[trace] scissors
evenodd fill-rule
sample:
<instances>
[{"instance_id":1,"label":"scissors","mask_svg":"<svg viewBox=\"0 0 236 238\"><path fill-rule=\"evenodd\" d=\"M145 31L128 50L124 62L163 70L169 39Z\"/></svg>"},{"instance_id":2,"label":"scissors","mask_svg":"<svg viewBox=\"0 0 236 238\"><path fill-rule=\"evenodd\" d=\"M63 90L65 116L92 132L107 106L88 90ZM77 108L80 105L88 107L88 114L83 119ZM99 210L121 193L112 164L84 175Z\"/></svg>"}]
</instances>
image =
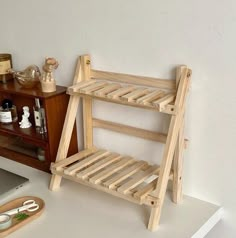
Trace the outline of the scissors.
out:
<instances>
[{"instance_id":1,"label":"scissors","mask_svg":"<svg viewBox=\"0 0 236 238\"><path fill-rule=\"evenodd\" d=\"M23 204L23 206L15 208L11 210L4 212L3 213L3 214L12 215L19 213L23 211L26 211L31 212L35 211L39 209L39 205L33 200L26 200Z\"/></svg>"}]
</instances>

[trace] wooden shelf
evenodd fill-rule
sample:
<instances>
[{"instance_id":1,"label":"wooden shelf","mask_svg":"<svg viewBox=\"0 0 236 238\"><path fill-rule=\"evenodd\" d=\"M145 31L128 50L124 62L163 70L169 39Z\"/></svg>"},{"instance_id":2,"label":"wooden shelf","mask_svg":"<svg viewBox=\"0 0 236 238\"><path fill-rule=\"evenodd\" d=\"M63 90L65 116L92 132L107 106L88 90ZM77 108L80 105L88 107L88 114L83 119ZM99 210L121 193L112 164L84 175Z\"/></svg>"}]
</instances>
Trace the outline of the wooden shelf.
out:
<instances>
[{"instance_id":1,"label":"wooden shelf","mask_svg":"<svg viewBox=\"0 0 236 238\"><path fill-rule=\"evenodd\" d=\"M149 219L148 228L153 231L158 225L169 179L173 179L173 201L176 203L180 202L182 197L182 157L185 146L184 132L184 123L185 103L190 84L191 70L184 66L178 67L176 73L176 79L167 80L102 71L91 69L91 60L89 55L84 55L79 58L73 86L69 87L67 92L71 95L60 143L57 154L56 163L52 163L51 170L53 174L50 185L50 189L53 190L59 188L62 177L94 188L135 203L147 205L151 207L151 214ZM109 102L114 103L154 110L163 113L171 114L168 130L166 134L102 120L93 117L93 99L97 99ZM106 129L158 142L165 143L160 165L151 165L142 160L138 161L129 156L125 156L112 152L94 147L93 134L94 127ZM81 98L83 99L83 110L84 150L71 156L66 156L68 145L67 141L71 136L72 129L71 124L76 118L79 103Z\"/></svg>"},{"instance_id":2,"label":"wooden shelf","mask_svg":"<svg viewBox=\"0 0 236 238\"><path fill-rule=\"evenodd\" d=\"M29 140L33 142L31 143L37 143L41 145L45 145L47 143L48 139L47 134L41 134L37 133L35 127L25 128L27 129L22 129L19 127L19 123L18 121L13 123L7 124L1 124L0 122L0 131L4 134L8 134L18 136L27 140L27 139Z\"/></svg>"},{"instance_id":3,"label":"wooden shelf","mask_svg":"<svg viewBox=\"0 0 236 238\"><path fill-rule=\"evenodd\" d=\"M170 114L175 114L176 108L174 104L176 93L174 90L170 91L162 90L155 88L139 87L135 85L127 84L111 83L107 81L95 80L89 80L87 81L83 81L72 86L68 88L67 92L71 95L89 96L89 97L105 101L126 105L148 109L154 110Z\"/></svg>"},{"instance_id":4,"label":"wooden shelf","mask_svg":"<svg viewBox=\"0 0 236 238\"><path fill-rule=\"evenodd\" d=\"M51 168L54 175L57 174L71 180L76 181L106 192L128 200L134 201L135 203L153 205L151 206L157 205L157 200L151 194L154 189L158 179L160 169L158 165L150 165L144 161L138 161L129 156L123 156L117 153L93 147L92 149L84 150L72 156L65 160L52 164ZM170 178L174 175L171 173Z\"/></svg>"}]
</instances>

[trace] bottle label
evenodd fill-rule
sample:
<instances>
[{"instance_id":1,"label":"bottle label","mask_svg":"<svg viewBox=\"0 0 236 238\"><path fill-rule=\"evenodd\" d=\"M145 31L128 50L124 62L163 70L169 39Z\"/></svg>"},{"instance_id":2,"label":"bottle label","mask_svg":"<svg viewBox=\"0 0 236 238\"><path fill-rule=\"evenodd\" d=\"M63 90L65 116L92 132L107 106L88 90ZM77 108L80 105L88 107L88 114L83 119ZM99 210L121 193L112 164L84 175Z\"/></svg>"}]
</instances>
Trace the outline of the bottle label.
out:
<instances>
[{"instance_id":1,"label":"bottle label","mask_svg":"<svg viewBox=\"0 0 236 238\"><path fill-rule=\"evenodd\" d=\"M0 122L5 123L11 123L12 121L12 115L10 111L5 112L1 111L3 112L0 112Z\"/></svg>"},{"instance_id":2,"label":"bottle label","mask_svg":"<svg viewBox=\"0 0 236 238\"><path fill-rule=\"evenodd\" d=\"M41 115L39 111L34 111L35 126L37 127L41 127L42 125Z\"/></svg>"},{"instance_id":3,"label":"bottle label","mask_svg":"<svg viewBox=\"0 0 236 238\"><path fill-rule=\"evenodd\" d=\"M10 60L6 60L8 61L0 61L0 75L4 75L7 74L7 69L8 71L11 67L11 63Z\"/></svg>"}]
</instances>

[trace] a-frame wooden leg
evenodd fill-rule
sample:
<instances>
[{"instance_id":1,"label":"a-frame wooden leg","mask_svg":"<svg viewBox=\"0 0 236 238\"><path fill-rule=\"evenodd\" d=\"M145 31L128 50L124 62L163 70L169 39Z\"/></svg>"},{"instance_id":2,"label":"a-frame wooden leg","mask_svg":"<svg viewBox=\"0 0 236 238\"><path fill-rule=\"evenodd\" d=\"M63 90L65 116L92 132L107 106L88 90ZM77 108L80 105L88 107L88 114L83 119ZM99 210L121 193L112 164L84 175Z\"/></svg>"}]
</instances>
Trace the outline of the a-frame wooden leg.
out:
<instances>
[{"instance_id":1,"label":"a-frame wooden leg","mask_svg":"<svg viewBox=\"0 0 236 238\"><path fill-rule=\"evenodd\" d=\"M176 147L177 140L181 129L183 125L184 109L187 92L189 84L189 78L191 75L191 72L187 68L182 71L180 81L179 79L178 91L175 102L175 106L179 109L177 115L172 115L165 147L163 157L160 168L160 172L159 177L154 195L159 199L159 203L157 207L152 208L148 226L149 231L150 230L154 231L159 223L162 207L163 205L171 168L172 163Z\"/></svg>"},{"instance_id":2,"label":"a-frame wooden leg","mask_svg":"<svg viewBox=\"0 0 236 238\"><path fill-rule=\"evenodd\" d=\"M173 158L175 150L177 138L179 133L179 128L180 128L183 117L182 118L181 112L180 114L176 116L172 116L166 144L165 147L163 158L161 165L160 173L157 186L157 190L155 194L159 199L159 203L157 207L152 208L151 213L149 220L148 229L152 231L156 229L156 228L159 223L161 212L162 206L164 202L165 194L169 178L170 171Z\"/></svg>"},{"instance_id":3,"label":"a-frame wooden leg","mask_svg":"<svg viewBox=\"0 0 236 238\"><path fill-rule=\"evenodd\" d=\"M172 164L173 174L172 194L172 199L175 204L180 203L182 200L182 185L183 181L182 178L183 162L184 142L184 119L183 122L180 128L180 129L177 141L176 146L175 152Z\"/></svg>"},{"instance_id":4,"label":"a-frame wooden leg","mask_svg":"<svg viewBox=\"0 0 236 238\"><path fill-rule=\"evenodd\" d=\"M74 125L79 104L80 97L76 95L74 96L70 96L70 98L68 106L65 120L59 145L56 161L57 162L61 160L66 158L68 151L71 138ZM52 175L52 176L49 187L50 190L55 190L59 188L60 186L61 180L61 176L57 175Z\"/></svg>"},{"instance_id":5,"label":"a-frame wooden leg","mask_svg":"<svg viewBox=\"0 0 236 238\"><path fill-rule=\"evenodd\" d=\"M172 199L174 203L178 203L181 202L182 198L182 177L183 161L184 141L184 118L181 126L180 127L179 133L176 145L175 152L172 164L173 175L172 192ZM188 68L184 65L180 66L179 66L176 71L176 86L178 87L181 76L181 74L184 72L182 71L187 69Z\"/></svg>"}]
</instances>

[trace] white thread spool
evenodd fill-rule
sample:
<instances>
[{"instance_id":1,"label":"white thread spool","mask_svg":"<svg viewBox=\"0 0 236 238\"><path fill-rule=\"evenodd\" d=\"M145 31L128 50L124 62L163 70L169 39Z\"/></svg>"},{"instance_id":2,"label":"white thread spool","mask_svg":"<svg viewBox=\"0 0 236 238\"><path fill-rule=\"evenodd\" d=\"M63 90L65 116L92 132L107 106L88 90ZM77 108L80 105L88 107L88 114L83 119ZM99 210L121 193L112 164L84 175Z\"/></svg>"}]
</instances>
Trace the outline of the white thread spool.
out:
<instances>
[{"instance_id":1,"label":"white thread spool","mask_svg":"<svg viewBox=\"0 0 236 238\"><path fill-rule=\"evenodd\" d=\"M12 222L11 216L6 214L0 214L0 230L2 230L6 229L11 226Z\"/></svg>"}]
</instances>

